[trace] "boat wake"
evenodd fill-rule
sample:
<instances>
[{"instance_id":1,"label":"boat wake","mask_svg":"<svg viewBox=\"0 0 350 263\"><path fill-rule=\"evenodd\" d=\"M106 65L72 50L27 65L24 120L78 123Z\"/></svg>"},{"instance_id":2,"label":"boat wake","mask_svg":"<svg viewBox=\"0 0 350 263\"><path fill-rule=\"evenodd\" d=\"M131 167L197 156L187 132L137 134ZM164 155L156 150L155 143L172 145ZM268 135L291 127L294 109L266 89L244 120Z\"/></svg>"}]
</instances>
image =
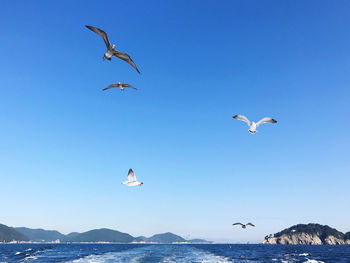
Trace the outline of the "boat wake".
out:
<instances>
[{"instance_id":1,"label":"boat wake","mask_svg":"<svg viewBox=\"0 0 350 263\"><path fill-rule=\"evenodd\" d=\"M176 262L183 263L187 262L200 263L218 263L233 262L225 257L215 255L209 252L200 250L196 248L184 246L154 245L144 247L135 248L118 252L110 252L98 255L90 255L68 262L73 263L106 263L119 262L142 263L150 262L171 263Z\"/></svg>"}]
</instances>

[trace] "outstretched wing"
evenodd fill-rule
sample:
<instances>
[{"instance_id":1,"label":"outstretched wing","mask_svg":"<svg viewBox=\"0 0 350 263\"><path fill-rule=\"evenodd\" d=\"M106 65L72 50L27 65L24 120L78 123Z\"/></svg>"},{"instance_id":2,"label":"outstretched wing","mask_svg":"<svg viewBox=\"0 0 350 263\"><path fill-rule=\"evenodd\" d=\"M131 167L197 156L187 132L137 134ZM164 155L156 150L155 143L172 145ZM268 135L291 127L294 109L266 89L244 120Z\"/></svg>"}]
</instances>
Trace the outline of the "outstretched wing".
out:
<instances>
[{"instance_id":1,"label":"outstretched wing","mask_svg":"<svg viewBox=\"0 0 350 263\"><path fill-rule=\"evenodd\" d=\"M132 169L129 169L128 176L128 182L133 183L131 182L136 182L136 177Z\"/></svg>"},{"instance_id":2,"label":"outstretched wing","mask_svg":"<svg viewBox=\"0 0 350 263\"><path fill-rule=\"evenodd\" d=\"M257 127L262 124L265 123L277 123L277 121L275 119L267 117L266 117L262 119L258 122L256 124Z\"/></svg>"},{"instance_id":3,"label":"outstretched wing","mask_svg":"<svg viewBox=\"0 0 350 263\"><path fill-rule=\"evenodd\" d=\"M131 66L135 68L138 73L140 74L140 72L137 67L136 65L128 54L118 51L114 50L113 55L125 61L131 65Z\"/></svg>"},{"instance_id":4,"label":"outstretched wing","mask_svg":"<svg viewBox=\"0 0 350 263\"><path fill-rule=\"evenodd\" d=\"M238 222L239 223L234 223L233 226L236 225L242 225L243 227L243 224Z\"/></svg>"},{"instance_id":5,"label":"outstretched wing","mask_svg":"<svg viewBox=\"0 0 350 263\"><path fill-rule=\"evenodd\" d=\"M107 34L102 30L98 28L91 26L86 25L86 27L96 33L102 37L108 49L111 45L108 38Z\"/></svg>"},{"instance_id":6,"label":"outstretched wing","mask_svg":"<svg viewBox=\"0 0 350 263\"><path fill-rule=\"evenodd\" d=\"M118 85L116 84L112 84L107 87L102 90L104 91L108 89L118 87Z\"/></svg>"},{"instance_id":7,"label":"outstretched wing","mask_svg":"<svg viewBox=\"0 0 350 263\"><path fill-rule=\"evenodd\" d=\"M243 121L247 123L249 127L251 123L247 118L248 117L246 117L242 115L236 115L232 117L235 118L235 119Z\"/></svg>"},{"instance_id":8,"label":"outstretched wing","mask_svg":"<svg viewBox=\"0 0 350 263\"><path fill-rule=\"evenodd\" d=\"M251 225L249 226L255 227L255 225L249 222L250 223L245 224L247 225Z\"/></svg>"},{"instance_id":9,"label":"outstretched wing","mask_svg":"<svg viewBox=\"0 0 350 263\"><path fill-rule=\"evenodd\" d=\"M128 87L136 90L138 89L128 84L122 84L123 87Z\"/></svg>"}]
</instances>

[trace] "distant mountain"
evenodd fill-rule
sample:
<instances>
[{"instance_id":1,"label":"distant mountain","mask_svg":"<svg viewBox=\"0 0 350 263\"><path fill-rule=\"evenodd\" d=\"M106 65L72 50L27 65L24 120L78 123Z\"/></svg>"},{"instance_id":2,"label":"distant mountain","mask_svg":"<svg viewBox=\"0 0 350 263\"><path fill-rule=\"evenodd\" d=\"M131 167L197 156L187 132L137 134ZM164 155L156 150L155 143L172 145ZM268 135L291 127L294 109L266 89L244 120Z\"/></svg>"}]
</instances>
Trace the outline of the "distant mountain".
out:
<instances>
[{"instance_id":1,"label":"distant mountain","mask_svg":"<svg viewBox=\"0 0 350 263\"><path fill-rule=\"evenodd\" d=\"M140 236L135 238L131 235L114 230L104 228L91 230L83 233L73 232L65 235L55 230L34 229L22 227L11 228L0 224L0 242L18 241L50 242L58 240L62 242L113 242L120 243L143 242L166 243L182 242L199 243L211 243L202 239L197 239L187 240L179 236L169 232L160 234L152 235L154 236L148 238L144 236Z\"/></svg>"},{"instance_id":2,"label":"distant mountain","mask_svg":"<svg viewBox=\"0 0 350 263\"><path fill-rule=\"evenodd\" d=\"M134 238L133 242L147 242L148 238L144 236L141 236Z\"/></svg>"},{"instance_id":3,"label":"distant mountain","mask_svg":"<svg viewBox=\"0 0 350 263\"><path fill-rule=\"evenodd\" d=\"M101 241L106 242L115 242L126 243L131 242L135 239L131 235L114 230L108 229L102 228L104 229L98 229L89 231L72 236L74 237L67 238L67 241L72 242L97 242Z\"/></svg>"},{"instance_id":4,"label":"distant mountain","mask_svg":"<svg viewBox=\"0 0 350 263\"><path fill-rule=\"evenodd\" d=\"M301 244L320 245L324 244L333 245L350 244L350 232L344 235L343 233L337 230L326 225L324 225L309 223L311 224L298 224L277 233L273 235L266 236L264 241L261 243L266 244Z\"/></svg>"},{"instance_id":5,"label":"distant mountain","mask_svg":"<svg viewBox=\"0 0 350 263\"><path fill-rule=\"evenodd\" d=\"M166 233L153 235L153 236L147 239L148 242L168 243L177 242L186 242L186 240L180 236L174 234L169 232Z\"/></svg>"},{"instance_id":6,"label":"distant mountain","mask_svg":"<svg viewBox=\"0 0 350 263\"><path fill-rule=\"evenodd\" d=\"M76 232L72 232L68 234L64 237L67 239L69 239L75 237L81 233Z\"/></svg>"},{"instance_id":7,"label":"distant mountain","mask_svg":"<svg viewBox=\"0 0 350 263\"><path fill-rule=\"evenodd\" d=\"M0 224L0 242L10 242L14 240L17 241L29 241L29 238L21 233L15 230L15 229L2 224Z\"/></svg>"},{"instance_id":8,"label":"distant mountain","mask_svg":"<svg viewBox=\"0 0 350 263\"><path fill-rule=\"evenodd\" d=\"M57 231L53 230L36 229L32 229L24 227L16 227L14 229L26 236L32 241L47 242L58 240L58 239L62 241L66 238L66 236Z\"/></svg>"},{"instance_id":9,"label":"distant mountain","mask_svg":"<svg viewBox=\"0 0 350 263\"><path fill-rule=\"evenodd\" d=\"M201 239L195 239L187 240L183 238L182 237L169 232L161 234L157 234L149 238L142 236L137 237L132 241L135 242L146 242L165 243L182 242L197 243L210 243L212 242Z\"/></svg>"}]
</instances>

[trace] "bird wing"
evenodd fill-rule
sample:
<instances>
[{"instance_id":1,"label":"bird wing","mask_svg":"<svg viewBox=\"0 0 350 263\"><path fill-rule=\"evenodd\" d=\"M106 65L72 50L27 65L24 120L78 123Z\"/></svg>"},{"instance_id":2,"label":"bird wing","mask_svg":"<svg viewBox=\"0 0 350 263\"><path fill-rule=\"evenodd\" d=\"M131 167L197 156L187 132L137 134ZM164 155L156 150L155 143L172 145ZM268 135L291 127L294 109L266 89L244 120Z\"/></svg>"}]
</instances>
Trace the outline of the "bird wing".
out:
<instances>
[{"instance_id":1,"label":"bird wing","mask_svg":"<svg viewBox=\"0 0 350 263\"><path fill-rule=\"evenodd\" d=\"M107 87L102 90L104 91L111 88L118 87L118 85L116 84L112 84Z\"/></svg>"},{"instance_id":2,"label":"bird wing","mask_svg":"<svg viewBox=\"0 0 350 263\"><path fill-rule=\"evenodd\" d=\"M128 181L131 182L136 182L136 177L132 169L129 169L128 174Z\"/></svg>"},{"instance_id":3,"label":"bird wing","mask_svg":"<svg viewBox=\"0 0 350 263\"><path fill-rule=\"evenodd\" d=\"M247 123L249 127L251 123L248 119L248 118L242 115L236 115L232 117L235 118L235 119L243 121Z\"/></svg>"},{"instance_id":4,"label":"bird wing","mask_svg":"<svg viewBox=\"0 0 350 263\"><path fill-rule=\"evenodd\" d=\"M265 123L277 123L277 121L275 119L267 117L266 117L262 119L258 122L256 124L257 127L262 124Z\"/></svg>"},{"instance_id":5,"label":"bird wing","mask_svg":"<svg viewBox=\"0 0 350 263\"><path fill-rule=\"evenodd\" d=\"M244 225L241 223L235 223L232 225Z\"/></svg>"},{"instance_id":6,"label":"bird wing","mask_svg":"<svg viewBox=\"0 0 350 263\"><path fill-rule=\"evenodd\" d=\"M255 227L255 225L249 222L250 223L245 224L248 225Z\"/></svg>"},{"instance_id":7,"label":"bird wing","mask_svg":"<svg viewBox=\"0 0 350 263\"><path fill-rule=\"evenodd\" d=\"M131 66L135 68L138 73L140 74L140 72L137 67L136 65L128 54L118 51L114 50L113 55L125 61L131 65Z\"/></svg>"},{"instance_id":8,"label":"bird wing","mask_svg":"<svg viewBox=\"0 0 350 263\"><path fill-rule=\"evenodd\" d=\"M128 87L136 90L138 89L128 84L122 84L123 87Z\"/></svg>"},{"instance_id":9,"label":"bird wing","mask_svg":"<svg viewBox=\"0 0 350 263\"><path fill-rule=\"evenodd\" d=\"M107 34L102 30L98 28L91 26L86 25L86 27L96 33L102 37L108 49L111 45L108 38Z\"/></svg>"}]
</instances>

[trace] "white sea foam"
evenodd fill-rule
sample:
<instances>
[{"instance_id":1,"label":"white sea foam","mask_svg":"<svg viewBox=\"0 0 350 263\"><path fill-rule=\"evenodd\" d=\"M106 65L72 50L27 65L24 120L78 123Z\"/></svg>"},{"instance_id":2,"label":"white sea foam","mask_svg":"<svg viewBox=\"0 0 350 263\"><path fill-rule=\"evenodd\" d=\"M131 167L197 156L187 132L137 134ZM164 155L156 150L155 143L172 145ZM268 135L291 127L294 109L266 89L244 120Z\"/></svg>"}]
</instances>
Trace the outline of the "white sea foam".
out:
<instances>
[{"instance_id":1,"label":"white sea foam","mask_svg":"<svg viewBox=\"0 0 350 263\"><path fill-rule=\"evenodd\" d=\"M164 263L186 263L190 262L199 263L220 263L233 262L225 257L215 255L209 252L198 249L191 247L181 247L181 249L178 247L167 248L162 246L148 246L144 247L135 248L118 252L109 252L101 255L91 255L75 260L69 262L74 263L97 263L128 262L135 263L140 262L144 259L150 261L156 259L153 257L156 257L157 262ZM166 251L162 250L165 249Z\"/></svg>"},{"instance_id":2,"label":"white sea foam","mask_svg":"<svg viewBox=\"0 0 350 263\"><path fill-rule=\"evenodd\" d=\"M91 255L78 259L68 262L75 263L102 263L123 262L136 262L147 255L148 253L149 252L142 248L134 248L136 249L131 249L119 252L110 252L100 255Z\"/></svg>"},{"instance_id":3,"label":"white sea foam","mask_svg":"<svg viewBox=\"0 0 350 263\"><path fill-rule=\"evenodd\" d=\"M22 262L24 261L33 260L33 261L39 258L37 257L39 256L30 255L32 256L28 256L23 259Z\"/></svg>"},{"instance_id":4,"label":"white sea foam","mask_svg":"<svg viewBox=\"0 0 350 263\"><path fill-rule=\"evenodd\" d=\"M312 259L306 259L308 260L304 261L304 263L325 263L322 261L320 261Z\"/></svg>"},{"instance_id":5,"label":"white sea foam","mask_svg":"<svg viewBox=\"0 0 350 263\"><path fill-rule=\"evenodd\" d=\"M197 253L189 254L186 253L182 255L175 255L164 258L159 262L162 263L178 263L176 262L183 263L193 262L204 263L221 263L232 262L231 260L224 258L226 257L217 256L213 254L204 252L195 252Z\"/></svg>"},{"instance_id":6,"label":"white sea foam","mask_svg":"<svg viewBox=\"0 0 350 263\"><path fill-rule=\"evenodd\" d=\"M16 252L15 255L19 255L23 253L24 252Z\"/></svg>"},{"instance_id":7,"label":"white sea foam","mask_svg":"<svg viewBox=\"0 0 350 263\"><path fill-rule=\"evenodd\" d=\"M299 254L299 256L308 256L310 254L308 253L301 253L303 254Z\"/></svg>"}]
</instances>

